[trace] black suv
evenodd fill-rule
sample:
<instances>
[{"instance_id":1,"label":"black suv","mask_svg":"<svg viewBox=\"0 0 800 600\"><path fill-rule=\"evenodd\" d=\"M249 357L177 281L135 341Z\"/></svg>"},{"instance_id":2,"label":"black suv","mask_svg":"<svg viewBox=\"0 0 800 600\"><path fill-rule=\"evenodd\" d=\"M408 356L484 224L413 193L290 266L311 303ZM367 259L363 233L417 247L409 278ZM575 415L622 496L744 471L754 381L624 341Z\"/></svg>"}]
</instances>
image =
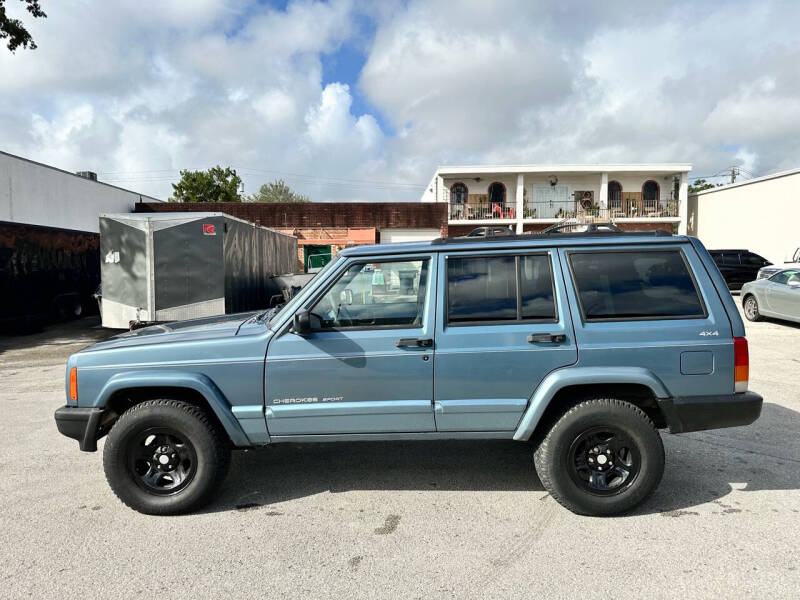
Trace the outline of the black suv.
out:
<instances>
[{"instance_id":1,"label":"black suv","mask_svg":"<svg viewBox=\"0 0 800 600\"><path fill-rule=\"evenodd\" d=\"M730 290L739 290L743 284L756 279L759 269L772 264L761 256L744 249L724 249L722 250L710 250L711 257L718 267Z\"/></svg>"}]
</instances>

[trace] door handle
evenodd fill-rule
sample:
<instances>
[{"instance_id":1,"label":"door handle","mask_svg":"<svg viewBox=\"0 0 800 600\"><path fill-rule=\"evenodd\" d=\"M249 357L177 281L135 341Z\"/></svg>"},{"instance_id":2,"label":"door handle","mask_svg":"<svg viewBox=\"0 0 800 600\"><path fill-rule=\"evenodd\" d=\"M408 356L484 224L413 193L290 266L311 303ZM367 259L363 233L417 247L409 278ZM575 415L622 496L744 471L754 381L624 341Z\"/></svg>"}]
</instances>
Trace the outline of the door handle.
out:
<instances>
[{"instance_id":1,"label":"door handle","mask_svg":"<svg viewBox=\"0 0 800 600\"><path fill-rule=\"evenodd\" d=\"M396 347L420 347L427 348L433 346L433 339L406 338L402 338L396 341Z\"/></svg>"},{"instance_id":2,"label":"door handle","mask_svg":"<svg viewBox=\"0 0 800 600\"><path fill-rule=\"evenodd\" d=\"M532 334L528 336L527 341L530 343L560 343L566 341L566 335L558 333L555 334L551 333L546 333L544 334Z\"/></svg>"}]
</instances>

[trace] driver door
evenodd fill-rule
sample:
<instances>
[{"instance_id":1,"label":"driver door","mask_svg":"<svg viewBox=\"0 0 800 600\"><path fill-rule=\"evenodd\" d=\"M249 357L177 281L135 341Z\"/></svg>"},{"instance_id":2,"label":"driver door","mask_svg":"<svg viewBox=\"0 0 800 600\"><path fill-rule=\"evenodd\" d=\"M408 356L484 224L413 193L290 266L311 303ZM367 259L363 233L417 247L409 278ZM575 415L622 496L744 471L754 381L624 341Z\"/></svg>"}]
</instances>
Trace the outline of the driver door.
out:
<instances>
[{"instance_id":1,"label":"driver door","mask_svg":"<svg viewBox=\"0 0 800 600\"><path fill-rule=\"evenodd\" d=\"M788 270L779 273L772 277L767 292L768 305L771 310L778 314L795 318L800 314L800 270Z\"/></svg>"},{"instance_id":2,"label":"driver door","mask_svg":"<svg viewBox=\"0 0 800 600\"><path fill-rule=\"evenodd\" d=\"M332 282L301 307L311 313L311 332L298 336L287 323L270 343L267 352L265 380L267 426L271 436L419 432L435 431L433 411L433 368L434 304L436 265L432 255L411 255L377 260L354 258L347 260Z\"/></svg>"}]
</instances>

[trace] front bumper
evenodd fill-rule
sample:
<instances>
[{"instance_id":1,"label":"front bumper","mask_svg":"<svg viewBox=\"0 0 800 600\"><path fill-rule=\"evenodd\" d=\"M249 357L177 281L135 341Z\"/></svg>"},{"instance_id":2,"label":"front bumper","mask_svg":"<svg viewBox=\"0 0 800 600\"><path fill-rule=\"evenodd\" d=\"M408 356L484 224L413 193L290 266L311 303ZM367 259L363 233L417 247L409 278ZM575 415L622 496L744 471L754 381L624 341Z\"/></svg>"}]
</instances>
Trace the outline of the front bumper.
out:
<instances>
[{"instance_id":1,"label":"front bumper","mask_svg":"<svg viewBox=\"0 0 800 600\"><path fill-rule=\"evenodd\" d=\"M659 405L666 419L667 424L671 433L681 433L704 430L748 425L754 422L760 416L763 400L761 396L753 392L745 392L723 395L682 397L659 400Z\"/></svg>"},{"instance_id":2,"label":"front bumper","mask_svg":"<svg viewBox=\"0 0 800 600\"><path fill-rule=\"evenodd\" d=\"M59 432L66 436L79 441L80 450L84 451L93 452L97 450L98 429L105 410L100 408L63 406L55 411L54 416Z\"/></svg>"}]
</instances>

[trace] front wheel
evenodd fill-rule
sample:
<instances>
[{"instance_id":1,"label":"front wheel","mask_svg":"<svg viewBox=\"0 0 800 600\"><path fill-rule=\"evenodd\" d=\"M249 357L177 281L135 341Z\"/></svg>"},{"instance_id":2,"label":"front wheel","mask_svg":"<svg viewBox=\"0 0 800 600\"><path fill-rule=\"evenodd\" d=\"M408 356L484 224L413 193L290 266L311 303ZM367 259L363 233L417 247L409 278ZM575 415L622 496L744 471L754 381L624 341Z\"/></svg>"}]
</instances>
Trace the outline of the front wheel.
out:
<instances>
[{"instance_id":1,"label":"front wheel","mask_svg":"<svg viewBox=\"0 0 800 600\"><path fill-rule=\"evenodd\" d=\"M617 514L630 510L642 502L655 490L663 475L665 458L661 438L653 423L642 410L630 403L614 399L594 399L579 403L566 412L552 427L534 453L534 462L542 483L556 501L577 514L600 516Z\"/></svg>"},{"instance_id":2,"label":"front wheel","mask_svg":"<svg viewBox=\"0 0 800 600\"><path fill-rule=\"evenodd\" d=\"M747 319L754 322L761 320L758 303L755 296L750 295L745 299L744 304L744 313Z\"/></svg>"},{"instance_id":3,"label":"front wheel","mask_svg":"<svg viewBox=\"0 0 800 600\"><path fill-rule=\"evenodd\" d=\"M185 513L201 507L210 500L226 476L230 461L230 452L227 442L202 409L184 402L170 399L148 400L134 406L123 414L112 427L104 448L104 469L109 485L120 500L133 509L146 514L161 515Z\"/></svg>"}]
</instances>

